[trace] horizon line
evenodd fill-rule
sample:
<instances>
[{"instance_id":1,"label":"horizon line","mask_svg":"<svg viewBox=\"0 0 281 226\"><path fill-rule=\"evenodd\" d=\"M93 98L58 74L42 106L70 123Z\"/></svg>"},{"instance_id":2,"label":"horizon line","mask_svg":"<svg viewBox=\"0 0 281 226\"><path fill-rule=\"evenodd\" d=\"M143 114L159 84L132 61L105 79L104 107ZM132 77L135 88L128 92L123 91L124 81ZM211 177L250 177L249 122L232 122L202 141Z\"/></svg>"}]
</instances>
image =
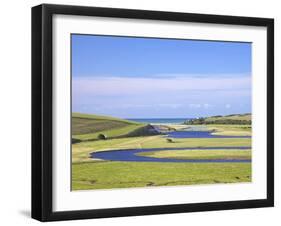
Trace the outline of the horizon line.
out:
<instances>
[{"instance_id":1,"label":"horizon line","mask_svg":"<svg viewBox=\"0 0 281 226\"><path fill-rule=\"evenodd\" d=\"M222 116L222 117L234 115L243 115L252 114L252 112L240 113L224 114L225 115L216 114L208 116L202 116L190 117L186 117L180 116L182 117L148 117L144 118L138 117L124 117L111 115L103 114L88 113L76 112L70 112L73 113L84 114L93 115L106 116L110 117L114 117L124 119L142 119L185 119L200 118L211 117Z\"/></svg>"}]
</instances>

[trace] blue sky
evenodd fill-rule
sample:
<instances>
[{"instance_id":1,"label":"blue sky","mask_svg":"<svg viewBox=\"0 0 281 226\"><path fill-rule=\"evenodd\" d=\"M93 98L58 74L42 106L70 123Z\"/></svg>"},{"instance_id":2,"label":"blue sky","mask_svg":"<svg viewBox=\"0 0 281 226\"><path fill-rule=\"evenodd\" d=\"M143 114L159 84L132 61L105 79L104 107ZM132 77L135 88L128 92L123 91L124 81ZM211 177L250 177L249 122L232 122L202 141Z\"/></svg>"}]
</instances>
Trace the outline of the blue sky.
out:
<instances>
[{"instance_id":1,"label":"blue sky","mask_svg":"<svg viewBox=\"0 0 281 226\"><path fill-rule=\"evenodd\" d=\"M109 115L125 118L154 118L193 117L251 112L251 43L245 43L163 39L118 37L86 35L72 35L72 104L73 112L78 112Z\"/></svg>"}]
</instances>

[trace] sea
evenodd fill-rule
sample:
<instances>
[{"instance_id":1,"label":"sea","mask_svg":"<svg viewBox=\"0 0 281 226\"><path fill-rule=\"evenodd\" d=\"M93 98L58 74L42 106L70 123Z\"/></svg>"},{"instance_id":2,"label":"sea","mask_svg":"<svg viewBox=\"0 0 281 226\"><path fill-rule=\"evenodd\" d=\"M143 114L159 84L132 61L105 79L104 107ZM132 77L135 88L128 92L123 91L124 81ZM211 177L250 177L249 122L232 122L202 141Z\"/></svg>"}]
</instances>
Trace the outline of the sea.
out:
<instances>
[{"instance_id":1,"label":"sea","mask_svg":"<svg viewBox=\"0 0 281 226\"><path fill-rule=\"evenodd\" d=\"M187 120L192 119L190 118L130 118L126 119L129 120L143 123L154 124L182 124Z\"/></svg>"}]
</instances>

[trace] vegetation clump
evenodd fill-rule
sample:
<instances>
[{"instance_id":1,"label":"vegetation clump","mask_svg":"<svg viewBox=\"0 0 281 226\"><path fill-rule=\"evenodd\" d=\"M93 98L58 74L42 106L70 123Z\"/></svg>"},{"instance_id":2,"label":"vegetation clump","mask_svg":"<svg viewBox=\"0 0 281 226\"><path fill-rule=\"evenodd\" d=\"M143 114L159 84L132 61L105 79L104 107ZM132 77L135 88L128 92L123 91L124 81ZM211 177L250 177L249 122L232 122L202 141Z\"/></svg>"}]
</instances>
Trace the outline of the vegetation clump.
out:
<instances>
[{"instance_id":1,"label":"vegetation clump","mask_svg":"<svg viewBox=\"0 0 281 226\"><path fill-rule=\"evenodd\" d=\"M101 140L106 140L107 138L107 136L106 135L101 133L101 134L98 135L98 139Z\"/></svg>"},{"instance_id":2,"label":"vegetation clump","mask_svg":"<svg viewBox=\"0 0 281 226\"><path fill-rule=\"evenodd\" d=\"M166 139L168 143L173 143L174 142L173 139L169 138Z\"/></svg>"},{"instance_id":3,"label":"vegetation clump","mask_svg":"<svg viewBox=\"0 0 281 226\"><path fill-rule=\"evenodd\" d=\"M81 140L74 138L72 138L72 144L78 143L82 141Z\"/></svg>"}]
</instances>

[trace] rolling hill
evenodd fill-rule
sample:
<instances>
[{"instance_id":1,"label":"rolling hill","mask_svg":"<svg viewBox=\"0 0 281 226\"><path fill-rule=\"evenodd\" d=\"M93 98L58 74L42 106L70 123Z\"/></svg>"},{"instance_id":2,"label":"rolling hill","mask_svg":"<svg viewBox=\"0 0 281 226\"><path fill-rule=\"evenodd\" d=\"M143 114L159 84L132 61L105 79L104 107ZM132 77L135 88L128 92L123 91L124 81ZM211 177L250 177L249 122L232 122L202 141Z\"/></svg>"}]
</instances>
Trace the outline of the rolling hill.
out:
<instances>
[{"instance_id":1,"label":"rolling hill","mask_svg":"<svg viewBox=\"0 0 281 226\"><path fill-rule=\"evenodd\" d=\"M252 115L249 113L245 113L247 114L233 114L229 115L221 116L220 115L202 118L194 119L189 120L185 121L185 124L193 125L210 124L230 124L247 125L251 125L251 119Z\"/></svg>"},{"instance_id":2,"label":"rolling hill","mask_svg":"<svg viewBox=\"0 0 281 226\"><path fill-rule=\"evenodd\" d=\"M134 136L140 136L153 135L158 134L152 126L138 122L121 119L108 116L104 116L88 114L74 113L72 115L72 142L90 141L99 139L98 135L103 134L107 138L127 137Z\"/></svg>"}]
</instances>

